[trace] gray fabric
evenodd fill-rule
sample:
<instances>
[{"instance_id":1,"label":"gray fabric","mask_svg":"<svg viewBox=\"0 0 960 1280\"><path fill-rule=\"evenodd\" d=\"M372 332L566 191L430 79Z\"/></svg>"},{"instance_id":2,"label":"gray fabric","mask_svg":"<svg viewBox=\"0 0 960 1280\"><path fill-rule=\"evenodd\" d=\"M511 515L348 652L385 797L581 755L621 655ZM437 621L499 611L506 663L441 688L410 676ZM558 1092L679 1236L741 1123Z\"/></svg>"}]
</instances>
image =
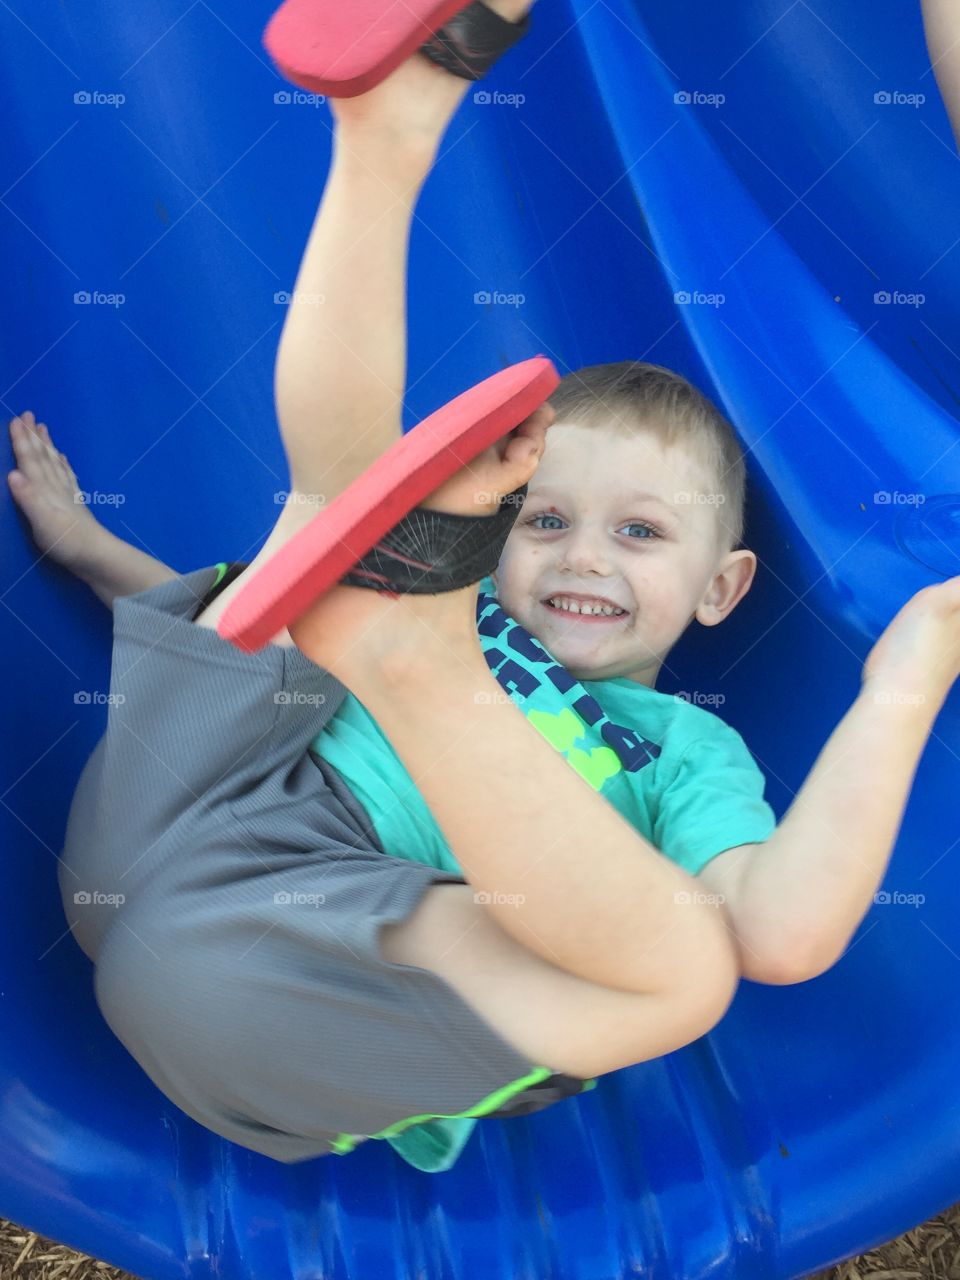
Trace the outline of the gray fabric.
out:
<instances>
[{"instance_id":1,"label":"gray fabric","mask_svg":"<svg viewBox=\"0 0 960 1280\"><path fill-rule=\"evenodd\" d=\"M78 944L95 965L95 994L105 1021L156 1085L190 1117L225 1138L288 1164L326 1154L338 1134L369 1135L414 1115L461 1113L537 1066L518 1053L443 980L427 970L388 963L378 952L379 927L408 917L432 882L464 883L461 877L385 854L364 810L332 767L307 752L309 744L344 698L344 686L297 649L272 645L248 655L190 619L217 575L211 566L116 602L108 726L81 774L69 816L59 880L66 915Z\"/></svg>"}]
</instances>

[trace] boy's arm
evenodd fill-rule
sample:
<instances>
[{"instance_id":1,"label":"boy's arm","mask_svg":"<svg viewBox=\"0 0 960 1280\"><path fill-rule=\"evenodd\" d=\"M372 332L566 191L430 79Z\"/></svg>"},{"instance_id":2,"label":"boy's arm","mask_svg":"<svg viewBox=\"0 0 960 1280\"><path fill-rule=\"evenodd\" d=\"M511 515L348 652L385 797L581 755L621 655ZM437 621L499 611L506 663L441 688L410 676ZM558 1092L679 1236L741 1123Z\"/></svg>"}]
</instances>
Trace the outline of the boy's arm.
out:
<instances>
[{"instance_id":1,"label":"boy's arm","mask_svg":"<svg viewBox=\"0 0 960 1280\"><path fill-rule=\"evenodd\" d=\"M745 948L759 957L776 957L777 984L806 981L828 970L839 959L872 903L887 870L920 758L945 696L928 692L899 693L865 686L824 747L805 782L774 834L759 848L750 852L731 917Z\"/></svg>"},{"instance_id":2,"label":"boy's arm","mask_svg":"<svg viewBox=\"0 0 960 1280\"><path fill-rule=\"evenodd\" d=\"M10 440L16 459L16 469L8 473L7 481L11 494L29 524L31 535L42 557L58 564L88 584L103 603L111 608L116 597L138 593L177 576L171 568L109 532L96 518L84 496L67 457L56 448L45 423L38 423L32 411L28 410L9 421Z\"/></svg>"},{"instance_id":3,"label":"boy's arm","mask_svg":"<svg viewBox=\"0 0 960 1280\"><path fill-rule=\"evenodd\" d=\"M91 588L103 603L112 609L116 597L136 594L178 576L174 570L160 561L119 538L100 525L97 534L81 558L69 566L74 573Z\"/></svg>"}]
</instances>

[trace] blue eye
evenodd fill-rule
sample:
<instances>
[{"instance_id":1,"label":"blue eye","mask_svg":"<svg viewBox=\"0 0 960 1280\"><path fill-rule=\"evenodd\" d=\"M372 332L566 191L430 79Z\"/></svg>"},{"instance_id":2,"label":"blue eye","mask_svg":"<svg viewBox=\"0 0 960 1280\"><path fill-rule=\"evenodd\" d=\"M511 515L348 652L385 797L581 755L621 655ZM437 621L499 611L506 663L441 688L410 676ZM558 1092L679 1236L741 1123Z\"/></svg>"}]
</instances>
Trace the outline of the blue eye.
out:
<instances>
[{"instance_id":1,"label":"blue eye","mask_svg":"<svg viewBox=\"0 0 960 1280\"><path fill-rule=\"evenodd\" d=\"M635 527L643 529L651 536L632 540L645 541L663 537L659 529L645 522L631 522L623 528ZM544 512L523 522L532 527L537 521L545 519L558 520L563 523L560 517L551 512ZM546 532L557 531L554 529L543 529L541 526L540 531Z\"/></svg>"}]
</instances>

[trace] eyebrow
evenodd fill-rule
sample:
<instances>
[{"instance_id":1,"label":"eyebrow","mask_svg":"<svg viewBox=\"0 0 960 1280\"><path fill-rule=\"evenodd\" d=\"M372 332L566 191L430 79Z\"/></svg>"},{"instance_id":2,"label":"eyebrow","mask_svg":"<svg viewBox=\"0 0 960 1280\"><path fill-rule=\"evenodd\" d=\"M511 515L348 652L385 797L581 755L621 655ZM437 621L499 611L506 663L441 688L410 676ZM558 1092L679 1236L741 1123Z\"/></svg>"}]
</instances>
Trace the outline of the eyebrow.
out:
<instances>
[{"instance_id":1,"label":"eyebrow","mask_svg":"<svg viewBox=\"0 0 960 1280\"><path fill-rule=\"evenodd\" d=\"M666 502L656 494L644 491L630 491L614 495L615 500L623 504L642 501L650 501L662 507L669 518L679 523L681 519L680 511L674 506ZM538 488L538 497L550 494L556 494L557 490L550 486L543 486Z\"/></svg>"}]
</instances>

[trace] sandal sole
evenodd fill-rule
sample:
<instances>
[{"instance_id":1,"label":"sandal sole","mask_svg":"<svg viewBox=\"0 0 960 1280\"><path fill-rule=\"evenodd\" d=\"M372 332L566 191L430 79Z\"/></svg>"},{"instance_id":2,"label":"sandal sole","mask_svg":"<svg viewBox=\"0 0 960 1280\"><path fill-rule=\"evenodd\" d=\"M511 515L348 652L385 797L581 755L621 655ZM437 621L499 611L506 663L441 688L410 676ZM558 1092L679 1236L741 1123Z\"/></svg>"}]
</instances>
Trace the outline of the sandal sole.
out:
<instances>
[{"instance_id":1,"label":"sandal sole","mask_svg":"<svg viewBox=\"0 0 960 1280\"><path fill-rule=\"evenodd\" d=\"M359 96L376 86L433 36L444 24L469 5L472 0L286 0L269 21L263 36L263 44L285 78L309 91L338 99Z\"/></svg>"},{"instance_id":2,"label":"sandal sole","mask_svg":"<svg viewBox=\"0 0 960 1280\"><path fill-rule=\"evenodd\" d=\"M550 358L538 356L502 370L458 396L403 435L361 475L297 532L241 590L220 618L216 632L244 652L256 652L310 608L328 590L339 582L393 527L453 475L531 416L559 385L560 377Z\"/></svg>"}]
</instances>

